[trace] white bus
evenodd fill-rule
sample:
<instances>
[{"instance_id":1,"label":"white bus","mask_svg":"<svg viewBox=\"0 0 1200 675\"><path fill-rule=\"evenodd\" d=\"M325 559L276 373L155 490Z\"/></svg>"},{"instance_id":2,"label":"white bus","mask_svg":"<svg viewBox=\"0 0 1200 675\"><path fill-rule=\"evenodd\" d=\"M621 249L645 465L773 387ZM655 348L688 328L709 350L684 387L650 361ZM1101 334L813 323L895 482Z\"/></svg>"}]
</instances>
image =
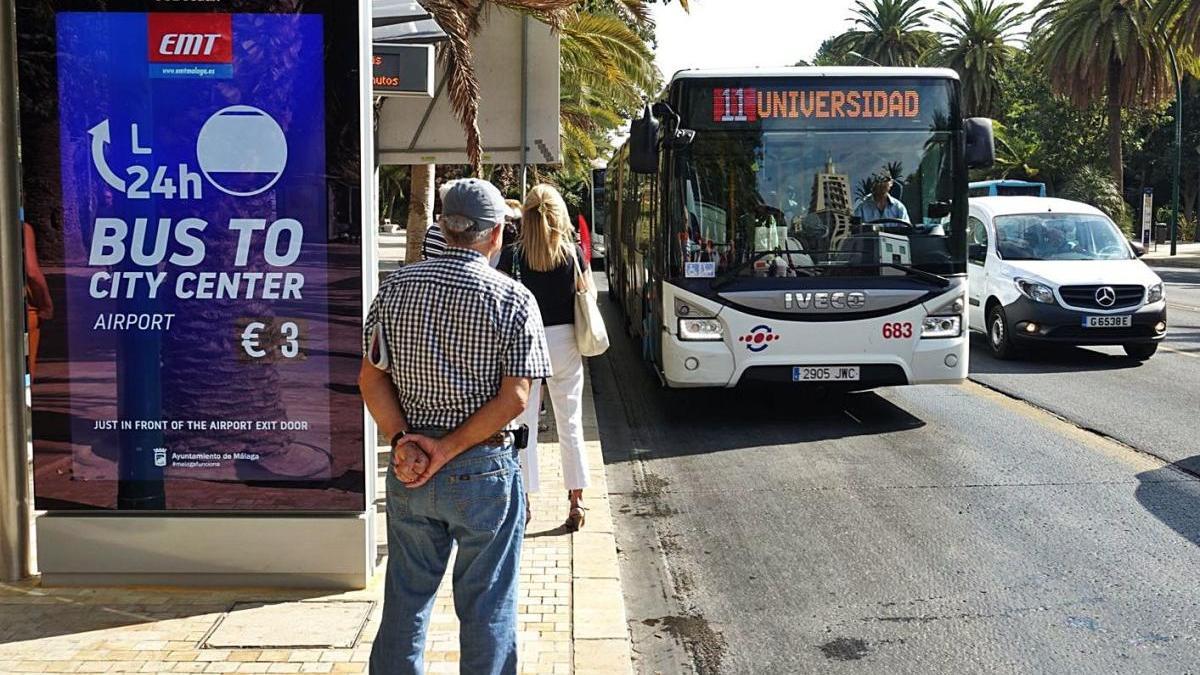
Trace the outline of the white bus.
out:
<instances>
[{"instance_id":1,"label":"white bus","mask_svg":"<svg viewBox=\"0 0 1200 675\"><path fill-rule=\"evenodd\" d=\"M833 383L850 388L963 381L967 373L966 282L968 168L990 166L994 153L990 120L961 118L958 75L943 69L792 68L772 71L684 71L673 77L664 98L631 124L631 137L610 162L606 181L609 294L623 308L627 328L666 385L673 387L731 387L748 380Z\"/></svg>"}]
</instances>

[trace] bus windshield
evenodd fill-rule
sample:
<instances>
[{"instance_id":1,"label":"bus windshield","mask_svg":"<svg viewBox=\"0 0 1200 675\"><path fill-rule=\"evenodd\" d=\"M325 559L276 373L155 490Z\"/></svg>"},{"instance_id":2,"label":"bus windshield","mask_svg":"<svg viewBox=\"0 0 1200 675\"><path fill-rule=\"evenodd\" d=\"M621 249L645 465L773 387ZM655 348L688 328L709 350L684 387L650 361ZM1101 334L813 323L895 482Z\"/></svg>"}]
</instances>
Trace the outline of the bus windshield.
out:
<instances>
[{"instance_id":1,"label":"bus windshield","mask_svg":"<svg viewBox=\"0 0 1200 675\"><path fill-rule=\"evenodd\" d=\"M690 146L676 154L672 226L672 267L679 277L711 276L786 277L834 274L896 274L896 264L938 274L960 273L965 265L963 224L952 218L954 195L954 133L935 130L841 130L741 130L700 132Z\"/></svg>"}]
</instances>

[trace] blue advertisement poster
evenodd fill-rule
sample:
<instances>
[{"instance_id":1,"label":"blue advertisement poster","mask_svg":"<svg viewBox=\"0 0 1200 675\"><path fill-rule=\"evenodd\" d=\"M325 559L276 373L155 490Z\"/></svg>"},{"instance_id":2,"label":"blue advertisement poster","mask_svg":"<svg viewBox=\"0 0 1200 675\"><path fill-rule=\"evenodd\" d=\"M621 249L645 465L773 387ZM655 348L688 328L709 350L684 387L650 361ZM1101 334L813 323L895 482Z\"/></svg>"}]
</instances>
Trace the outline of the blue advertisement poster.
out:
<instances>
[{"instance_id":1,"label":"blue advertisement poster","mask_svg":"<svg viewBox=\"0 0 1200 675\"><path fill-rule=\"evenodd\" d=\"M59 11L54 16L58 176L54 209L42 210L39 252L55 301L54 317L41 323L33 378L36 492L40 508L166 510L361 510L363 503L362 413L354 389L360 304L360 250L352 217L353 183L331 178L350 158L339 135L349 116L335 109L338 125L330 124L326 16L320 13L124 12Z\"/></svg>"}]
</instances>

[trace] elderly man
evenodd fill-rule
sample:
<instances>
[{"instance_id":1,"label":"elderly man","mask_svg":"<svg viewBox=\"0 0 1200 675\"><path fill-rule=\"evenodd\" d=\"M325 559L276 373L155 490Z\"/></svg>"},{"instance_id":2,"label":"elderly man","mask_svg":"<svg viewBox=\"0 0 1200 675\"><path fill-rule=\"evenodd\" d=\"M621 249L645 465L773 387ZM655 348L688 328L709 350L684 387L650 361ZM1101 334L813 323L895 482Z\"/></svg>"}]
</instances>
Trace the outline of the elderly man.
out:
<instances>
[{"instance_id":1,"label":"elderly man","mask_svg":"<svg viewBox=\"0 0 1200 675\"><path fill-rule=\"evenodd\" d=\"M524 491L518 465L512 423L525 409L532 381L550 376L551 370L541 317L533 297L524 287L488 266L488 258L499 251L507 208L498 190L489 183L469 178L455 183L444 196L441 226L449 248L438 258L404 267L386 280L370 308L365 327L365 353L359 381L363 399L393 448L392 469L387 475L388 561L382 621L371 655L372 674L423 673L423 648L434 596L447 566L453 543L458 543L452 587L460 626L460 668L463 673L516 673L517 567L525 523Z\"/></svg>"},{"instance_id":2,"label":"elderly man","mask_svg":"<svg viewBox=\"0 0 1200 675\"><path fill-rule=\"evenodd\" d=\"M862 199L855 207L854 213L864 224L886 219L910 222L907 210L903 203L890 195L894 182L890 175L885 173L877 175L872 178L872 194Z\"/></svg>"}]
</instances>

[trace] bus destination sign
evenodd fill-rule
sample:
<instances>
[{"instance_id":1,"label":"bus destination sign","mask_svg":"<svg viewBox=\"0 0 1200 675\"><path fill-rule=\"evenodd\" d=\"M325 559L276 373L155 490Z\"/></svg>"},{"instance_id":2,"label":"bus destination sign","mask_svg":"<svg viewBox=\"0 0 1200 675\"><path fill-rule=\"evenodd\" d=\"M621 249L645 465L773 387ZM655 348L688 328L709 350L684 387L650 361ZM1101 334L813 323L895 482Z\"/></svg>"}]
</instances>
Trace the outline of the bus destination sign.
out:
<instances>
[{"instance_id":1,"label":"bus destination sign","mask_svg":"<svg viewBox=\"0 0 1200 675\"><path fill-rule=\"evenodd\" d=\"M712 89L712 122L717 123L743 123L774 119L801 119L812 120L835 119L878 119L915 120L921 117L921 92L913 89L814 88L810 89L786 88L720 87Z\"/></svg>"}]
</instances>

